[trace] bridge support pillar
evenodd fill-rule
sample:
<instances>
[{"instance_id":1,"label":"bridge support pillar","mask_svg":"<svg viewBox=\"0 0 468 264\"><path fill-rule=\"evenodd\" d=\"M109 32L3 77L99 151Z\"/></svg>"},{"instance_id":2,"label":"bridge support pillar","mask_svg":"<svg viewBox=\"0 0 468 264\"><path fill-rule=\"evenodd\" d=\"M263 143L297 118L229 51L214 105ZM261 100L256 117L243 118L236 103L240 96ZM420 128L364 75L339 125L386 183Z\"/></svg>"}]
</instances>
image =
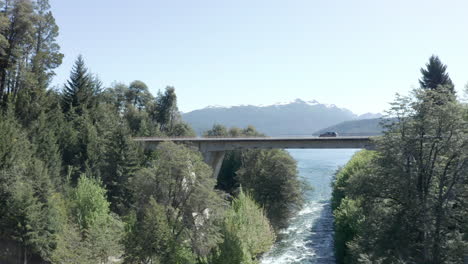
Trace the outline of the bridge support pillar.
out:
<instances>
[{"instance_id":1,"label":"bridge support pillar","mask_svg":"<svg viewBox=\"0 0 468 264\"><path fill-rule=\"evenodd\" d=\"M204 159L205 162L212 167L213 171L213 176L215 179L217 178L223 162L225 154L225 151L205 151L207 152L202 152Z\"/></svg>"}]
</instances>

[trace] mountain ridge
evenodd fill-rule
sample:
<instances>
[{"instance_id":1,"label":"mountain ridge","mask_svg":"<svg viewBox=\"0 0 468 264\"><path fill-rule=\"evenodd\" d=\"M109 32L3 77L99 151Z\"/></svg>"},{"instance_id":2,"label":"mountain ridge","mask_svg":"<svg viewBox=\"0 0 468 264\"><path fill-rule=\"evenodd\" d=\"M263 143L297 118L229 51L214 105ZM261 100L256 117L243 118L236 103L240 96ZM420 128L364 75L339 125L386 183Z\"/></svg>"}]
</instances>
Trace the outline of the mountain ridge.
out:
<instances>
[{"instance_id":1,"label":"mountain ridge","mask_svg":"<svg viewBox=\"0 0 468 264\"><path fill-rule=\"evenodd\" d=\"M316 131L313 135L317 136L323 133L328 132L336 132L340 136L377 136L383 134L384 129L381 123L383 119L379 118L373 118L371 119L363 119L347 121L342 122Z\"/></svg>"},{"instance_id":2,"label":"mountain ridge","mask_svg":"<svg viewBox=\"0 0 468 264\"><path fill-rule=\"evenodd\" d=\"M333 104L322 104L315 100L305 101L299 98L292 101L286 102L280 102L269 105L239 105L227 106L211 105L204 108L195 110L182 114L183 120L190 124L199 135L210 128L215 124L220 124L229 127L237 127L242 128L252 124L257 130L270 136L288 135L295 134L310 134L327 127L346 121L363 119L369 117L381 117L380 113L367 113L362 115L358 115L345 108L341 108Z\"/></svg>"}]
</instances>

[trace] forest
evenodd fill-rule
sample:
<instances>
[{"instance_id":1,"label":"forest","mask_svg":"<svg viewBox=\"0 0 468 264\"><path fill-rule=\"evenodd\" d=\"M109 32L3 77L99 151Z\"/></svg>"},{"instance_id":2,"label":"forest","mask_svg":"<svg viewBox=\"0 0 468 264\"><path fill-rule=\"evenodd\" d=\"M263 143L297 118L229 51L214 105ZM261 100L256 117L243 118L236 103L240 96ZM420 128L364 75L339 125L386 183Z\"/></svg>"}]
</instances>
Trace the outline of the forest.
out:
<instances>
[{"instance_id":1,"label":"forest","mask_svg":"<svg viewBox=\"0 0 468 264\"><path fill-rule=\"evenodd\" d=\"M335 250L337 263L422 263L432 264L445 263L465 263L468 253L468 102L455 93L454 86L446 70L447 66L443 64L437 56L431 56L426 66L421 69L420 87L415 88L409 96L397 96L387 114L388 118L382 121L385 128L384 135L376 139L377 151L360 151L342 168L337 172L333 183L332 206L335 218ZM468 95L468 85L464 95Z\"/></svg>"},{"instance_id":2,"label":"forest","mask_svg":"<svg viewBox=\"0 0 468 264\"><path fill-rule=\"evenodd\" d=\"M152 95L144 82L136 80L128 84L118 82L110 87L104 87L98 76L89 69L83 56L77 57L66 84L56 89L51 87L54 71L61 63L64 56L57 41L59 31L48 0L0 0L0 247L0 263L9 263L257 263L261 255L275 243L277 231L287 225L287 219L301 207L304 186L299 179L295 162L289 154L282 150L255 150L229 153L219 179L212 178L212 171L195 148L171 143L161 144L155 151L147 151L131 139L138 136L195 136L193 130L181 120L174 87L169 86ZM216 125L206 136L228 132L230 136L260 135L253 127L228 129Z\"/></svg>"},{"instance_id":3,"label":"forest","mask_svg":"<svg viewBox=\"0 0 468 264\"><path fill-rule=\"evenodd\" d=\"M258 263L262 254L269 250L289 220L304 204L304 192L310 188L304 184L298 174L296 161L284 149L228 151L217 180L212 177L212 171L195 147L162 142L155 151L146 150L131 139L143 136L195 136L193 129L181 119L174 87L149 87L141 80L106 87L86 63L85 56L77 57L67 82L59 87L52 87L52 79L64 56L57 41L59 31L48 0L0 0L0 263L126 263L249 264ZM456 91L444 65L436 55L422 68L418 86L407 96L397 96L382 123L386 133L375 138L376 151L359 151L349 163L337 171L333 184L332 208L335 219L335 254L338 263L398 263L417 264L461 263L468 253L468 104ZM253 127L239 128L216 125L203 136L264 136ZM152 95L149 90L158 90L158 94Z\"/></svg>"}]
</instances>

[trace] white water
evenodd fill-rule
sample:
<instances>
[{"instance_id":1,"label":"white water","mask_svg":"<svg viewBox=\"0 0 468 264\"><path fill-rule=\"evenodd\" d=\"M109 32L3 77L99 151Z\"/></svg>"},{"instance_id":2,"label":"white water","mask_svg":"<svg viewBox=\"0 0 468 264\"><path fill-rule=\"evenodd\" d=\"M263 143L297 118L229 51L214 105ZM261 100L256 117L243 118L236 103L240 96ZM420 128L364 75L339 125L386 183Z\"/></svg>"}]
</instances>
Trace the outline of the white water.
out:
<instances>
[{"instance_id":1,"label":"white water","mask_svg":"<svg viewBox=\"0 0 468 264\"><path fill-rule=\"evenodd\" d=\"M304 150L290 150L291 155L295 158L298 163L299 175L315 189L307 193L305 206L291 221L290 226L286 229L281 231L279 235L281 239L273 247L262 259L261 264L303 264L307 263L322 264L334 264L335 260L333 246L333 218L330 207L331 187L331 181L334 173L339 166L343 166L357 150L346 149Z\"/></svg>"}]
</instances>

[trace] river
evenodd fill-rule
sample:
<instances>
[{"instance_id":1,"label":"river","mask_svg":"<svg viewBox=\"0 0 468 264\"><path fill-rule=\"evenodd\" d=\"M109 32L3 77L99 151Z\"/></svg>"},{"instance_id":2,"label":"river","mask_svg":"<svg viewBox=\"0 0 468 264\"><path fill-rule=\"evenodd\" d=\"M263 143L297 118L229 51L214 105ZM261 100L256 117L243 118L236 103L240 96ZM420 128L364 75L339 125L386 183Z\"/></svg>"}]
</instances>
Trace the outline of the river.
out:
<instances>
[{"instance_id":1,"label":"river","mask_svg":"<svg viewBox=\"0 0 468 264\"><path fill-rule=\"evenodd\" d=\"M318 149L294 149L289 151L298 164L299 175L315 189L306 194L306 202L304 207L291 221L290 226L286 229L281 231L279 235L281 239L273 247L262 259L261 264L334 264L335 260L333 246L333 218L330 205L331 189L331 182L333 175L339 166L345 165L357 150L351 149L326 149L322 150Z\"/></svg>"}]
</instances>

